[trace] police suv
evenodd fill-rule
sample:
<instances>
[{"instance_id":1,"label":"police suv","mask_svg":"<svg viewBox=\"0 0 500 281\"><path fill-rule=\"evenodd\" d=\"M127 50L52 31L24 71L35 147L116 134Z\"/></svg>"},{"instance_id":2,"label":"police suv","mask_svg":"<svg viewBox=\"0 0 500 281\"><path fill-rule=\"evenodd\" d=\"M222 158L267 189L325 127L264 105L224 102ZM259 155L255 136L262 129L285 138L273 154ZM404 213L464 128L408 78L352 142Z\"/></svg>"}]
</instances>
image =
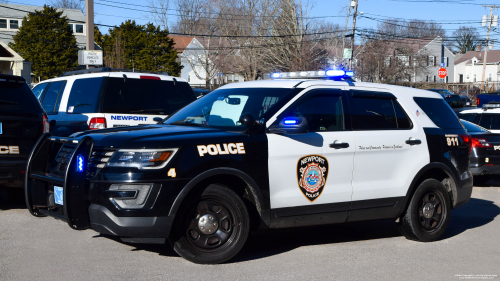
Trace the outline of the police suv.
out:
<instances>
[{"instance_id":1,"label":"police suv","mask_svg":"<svg viewBox=\"0 0 500 281\"><path fill-rule=\"evenodd\" d=\"M97 232L124 237L168 238L178 254L195 263L219 263L229 260L241 250L251 230L260 228L281 228L393 218L408 239L427 242L439 239L448 227L451 210L469 201L472 190L472 177L469 169L470 137L455 114L440 95L427 91L387 85L354 82L343 71L323 72L319 77L334 75L329 80L283 79L237 83L224 86L193 102L172 115L161 124L85 132L73 138L54 137L47 133L41 137L32 153L26 176L26 200L29 211L35 216L51 216L67 222L70 227L77 230L91 228Z\"/></svg>"},{"instance_id":2,"label":"police suv","mask_svg":"<svg viewBox=\"0 0 500 281\"><path fill-rule=\"evenodd\" d=\"M473 109L461 111L458 115L461 119L474 123L494 133L500 133L500 103L492 102L493 103L484 104L482 108Z\"/></svg>"},{"instance_id":3,"label":"police suv","mask_svg":"<svg viewBox=\"0 0 500 281\"><path fill-rule=\"evenodd\" d=\"M51 133L58 136L67 136L80 131L146 124L155 124L154 118L164 118L193 101L197 98L187 82L181 78L177 78L160 73L132 72L128 70L115 70L107 68L92 69L68 72L57 78L46 80L34 86L33 91L47 113L51 127Z\"/></svg>"}]
</instances>

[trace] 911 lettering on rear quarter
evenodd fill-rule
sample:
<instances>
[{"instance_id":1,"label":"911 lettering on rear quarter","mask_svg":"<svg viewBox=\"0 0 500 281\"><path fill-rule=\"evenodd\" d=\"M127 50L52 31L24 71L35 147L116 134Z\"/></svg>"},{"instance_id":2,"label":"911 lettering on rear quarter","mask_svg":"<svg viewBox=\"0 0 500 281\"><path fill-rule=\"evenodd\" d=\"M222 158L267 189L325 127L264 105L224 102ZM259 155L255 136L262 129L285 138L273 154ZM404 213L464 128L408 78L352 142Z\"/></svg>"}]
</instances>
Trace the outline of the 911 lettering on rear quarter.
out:
<instances>
[{"instance_id":1,"label":"911 lettering on rear quarter","mask_svg":"<svg viewBox=\"0 0 500 281\"><path fill-rule=\"evenodd\" d=\"M459 135L453 134L446 134L445 136L447 143L448 146L457 146L459 145L458 136Z\"/></svg>"},{"instance_id":2,"label":"911 lettering on rear quarter","mask_svg":"<svg viewBox=\"0 0 500 281\"><path fill-rule=\"evenodd\" d=\"M301 191L310 202L312 202L318 198L321 194L325 186L328 175L328 168L329 168L327 159L321 156L317 155L309 155L301 158L298 162L297 166L297 170L298 184Z\"/></svg>"}]
</instances>

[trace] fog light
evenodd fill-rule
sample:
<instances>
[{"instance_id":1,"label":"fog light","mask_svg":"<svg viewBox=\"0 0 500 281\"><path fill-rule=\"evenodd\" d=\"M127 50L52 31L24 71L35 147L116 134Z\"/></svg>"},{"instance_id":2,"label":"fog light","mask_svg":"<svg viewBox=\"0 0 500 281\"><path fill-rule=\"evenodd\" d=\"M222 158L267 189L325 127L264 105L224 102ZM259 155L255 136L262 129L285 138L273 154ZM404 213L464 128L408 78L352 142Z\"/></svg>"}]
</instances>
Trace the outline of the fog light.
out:
<instances>
[{"instance_id":1,"label":"fog light","mask_svg":"<svg viewBox=\"0 0 500 281\"><path fill-rule=\"evenodd\" d=\"M142 185L130 185L112 184L108 191L136 191L137 193L136 198L130 198L130 197L122 199L118 197L114 197L110 198L111 202L112 202L120 208L125 209L138 209L143 208L145 204L151 190L152 184ZM112 193L115 194L117 193Z\"/></svg>"},{"instance_id":2,"label":"fog light","mask_svg":"<svg viewBox=\"0 0 500 281\"><path fill-rule=\"evenodd\" d=\"M487 156L485 159L486 164L487 163L489 163L489 158Z\"/></svg>"}]
</instances>

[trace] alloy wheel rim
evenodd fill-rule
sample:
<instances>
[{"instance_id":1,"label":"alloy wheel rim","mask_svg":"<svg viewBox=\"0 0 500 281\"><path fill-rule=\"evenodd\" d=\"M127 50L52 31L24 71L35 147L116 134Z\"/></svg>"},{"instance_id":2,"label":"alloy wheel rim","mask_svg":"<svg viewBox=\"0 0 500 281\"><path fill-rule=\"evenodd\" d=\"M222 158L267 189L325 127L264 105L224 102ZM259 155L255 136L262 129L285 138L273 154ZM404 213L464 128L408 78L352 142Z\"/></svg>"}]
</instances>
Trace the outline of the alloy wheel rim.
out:
<instances>
[{"instance_id":1,"label":"alloy wheel rim","mask_svg":"<svg viewBox=\"0 0 500 281\"><path fill-rule=\"evenodd\" d=\"M421 226L425 231L430 232L436 231L442 224L444 220L446 211L444 205L443 206L444 199L441 194L435 191L429 191L424 194L421 198L419 202L418 217L419 222Z\"/></svg>"}]
</instances>

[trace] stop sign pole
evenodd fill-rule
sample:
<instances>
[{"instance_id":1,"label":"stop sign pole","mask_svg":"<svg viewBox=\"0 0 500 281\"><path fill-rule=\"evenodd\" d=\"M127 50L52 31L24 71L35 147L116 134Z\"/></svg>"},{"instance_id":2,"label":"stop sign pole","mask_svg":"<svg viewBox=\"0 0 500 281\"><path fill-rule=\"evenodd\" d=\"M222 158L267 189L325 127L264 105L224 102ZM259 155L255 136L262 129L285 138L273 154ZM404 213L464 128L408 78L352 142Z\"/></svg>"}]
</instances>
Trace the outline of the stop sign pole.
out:
<instances>
[{"instance_id":1,"label":"stop sign pole","mask_svg":"<svg viewBox=\"0 0 500 281\"><path fill-rule=\"evenodd\" d=\"M446 78L447 74L447 72L446 68L441 68L438 70L438 74L439 78L443 78L442 79Z\"/></svg>"}]
</instances>

